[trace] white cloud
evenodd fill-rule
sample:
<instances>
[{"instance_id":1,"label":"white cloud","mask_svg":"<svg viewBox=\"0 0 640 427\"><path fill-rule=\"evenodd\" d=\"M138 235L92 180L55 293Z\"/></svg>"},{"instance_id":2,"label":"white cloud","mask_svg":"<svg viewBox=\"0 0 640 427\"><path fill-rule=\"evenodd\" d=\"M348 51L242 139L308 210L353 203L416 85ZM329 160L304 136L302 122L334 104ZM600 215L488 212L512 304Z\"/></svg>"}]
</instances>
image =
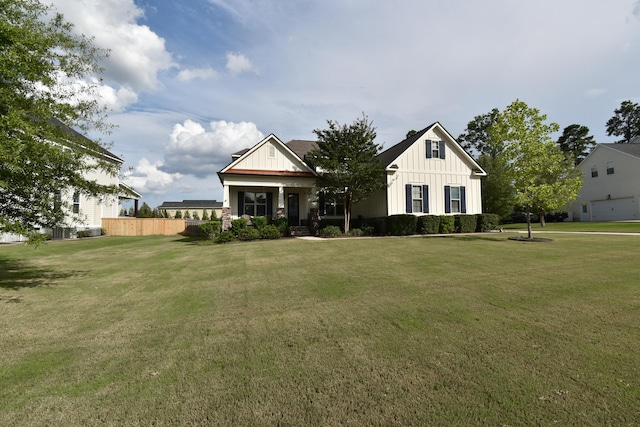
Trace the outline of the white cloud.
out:
<instances>
[{"instance_id":1,"label":"white cloud","mask_svg":"<svg viewBox=\"0 0 640 427\"><path fill-rule=\"evenodd\" d=\"M180 71L177 77L179 81L188 82L195 79L208 80L216 78L218 74L212 67L206 67L208 68L190 69L184 69Z\"/></svg>"},{"instance_id":2,"label":"white cloud","mask_svg":"<svg viewBox=\"0 0 640 427\"><path fill-rule=\"evenodd\" d=\"M244 72L257 72L256 68L253 65L249 59L243 54L231 52L226 53L227 62L226 67L233 75L238 74Z\"/></svg>"},{"instance_id":3,"label":"white cloud","mask_svg":"<svg viewBox=\"0 0 640 427\"><path fill-rule=\"evenodd\" d=\"M158 76L161 71L175 67L172 56L165 48L165 41L148 27L137 23L144 15L142 10L136 6L133 0L84 0L80 3L76 0L51 0L52 4L64 15L66 20L74 24L74 30L93 38L96 46L110 50L109 58L104 60L104 77L136 91L151 90L161 87Z\"/></svg>"},{"instance_id":4,"label":"white cloud","mask_svg":"<svg viewBox=\"0 0 640 427\"><path fill-rule=\"evenodd\" d=\"M213 175L230 162L230 154L241 149L251 147L265 137L259 130L254 123L246 122L235 123L224 121L214 121L209 124L209 131L200 124L191 120L185 120L183 124L176 124L170 135L170 140L166 147L165 163L160 169L172 173L178 172L184 174L190 174L200 178Z\"/></svg>"},{"instance_id":5,"label":"white cloud","mask_svg":"<svg viewBox=\"0 0 640 427\"><path fill-rule=\"evenodd\" d=\"M155 194L164 194L173 188L177 181L184 177L179 173L169 173L165 172L160 169L163 165L159 160L153 163L143 157L133 169L125 172L123 177L123 181L139 192L144 195Z\"/></svg>"}]
</instances>

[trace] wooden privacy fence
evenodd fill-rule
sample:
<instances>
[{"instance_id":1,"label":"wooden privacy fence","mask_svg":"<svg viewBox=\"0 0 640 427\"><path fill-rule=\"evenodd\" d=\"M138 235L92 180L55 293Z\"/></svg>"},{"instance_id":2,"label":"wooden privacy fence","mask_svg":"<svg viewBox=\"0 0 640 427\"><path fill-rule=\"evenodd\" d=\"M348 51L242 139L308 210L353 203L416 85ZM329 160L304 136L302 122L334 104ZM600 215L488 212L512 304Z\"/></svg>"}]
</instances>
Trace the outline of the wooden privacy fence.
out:
<instances>
[{"instance_id":1,"label":"wooden privacy fence","mask_svg":"<svg viewBox=\"0 0 640 427\"><path fill-rule=\"evenodd\" d=\"M102 221L102 226L105 230L106 235L111 236L136 236L159 235L170 235L183 234L186 230L186 221L182 219L143 218L104 218Z\"/></svg>"}]
</instances>

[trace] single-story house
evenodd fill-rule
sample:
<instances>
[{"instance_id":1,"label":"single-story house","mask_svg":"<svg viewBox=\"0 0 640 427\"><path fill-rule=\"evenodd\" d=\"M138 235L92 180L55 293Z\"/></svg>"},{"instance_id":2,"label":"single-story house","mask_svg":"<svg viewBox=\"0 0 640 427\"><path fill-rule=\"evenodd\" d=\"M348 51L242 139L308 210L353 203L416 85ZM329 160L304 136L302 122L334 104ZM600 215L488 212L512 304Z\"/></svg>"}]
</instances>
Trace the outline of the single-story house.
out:
<instances>
[{"instance_id":1,"label":"single-story house","mask_svg":"<svg viewBox=\"0 0 640 427\"><path fill-rule=\"evenodd\" d=\"M406 213L418 215L433 214L437 215L482 214L481 197L481 178L487 174L474 159L466 152L440 123L436 122L379 154L377 158L385 166L387 188L372 194L370 198L353 206L352 218L377 218ZM344 212L339 200L325 200L321 189L315 183L320 174L305 158L305 154L317 146L313 141L294 140L285 144L272 133L252 147L233 154L231 162L217 173L224 189L222 211L223 229L229 229L231 220L243 216L287 217L290 226L310 225L322 217L336 218L343 217Z\"/></svg>"},{"instance_id":2,"label":"single-story house","mask_svg":"<svg viewBox=\"0 0 640 427\"><path fill-rule=\"evenodd\" d=\"M183 217L188 211L191 218L197 217L202 219L205 211L210 218L215 211L216 218L221 218L223 203L216 200L184 200L180 202L174 201L164 201L157 209L161 212L166 212L171 218L175 217L177 211L181 212Z\"/></svg>"},{"instance_id":3,"label":"single-story house","mask_svg":"<svg viewBox=\"0 0 640 427\"><path fill-rule=\"evenodd\" d=\"M608 143L598 144L584 160L579 165L583 175L584 184L572 209L573 219L577 221L611 221L634 220L640 219L640 137L636 137L631 143Z\"/></svg>"}]
</instances>

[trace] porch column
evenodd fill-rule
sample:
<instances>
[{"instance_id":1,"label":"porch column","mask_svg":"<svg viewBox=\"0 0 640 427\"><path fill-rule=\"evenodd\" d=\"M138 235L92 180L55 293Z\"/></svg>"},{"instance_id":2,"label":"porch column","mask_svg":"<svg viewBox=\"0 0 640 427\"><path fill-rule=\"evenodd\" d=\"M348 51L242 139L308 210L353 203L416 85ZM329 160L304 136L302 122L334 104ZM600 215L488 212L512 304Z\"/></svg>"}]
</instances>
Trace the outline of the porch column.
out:
<instances>
[{"instance_id":1,"label":"porch column","mask_svg":"<svg viewBox=\"0 0 640 427\"><path fill-rule=\"evenodd\" d=\"M224 184L223 187L223 202L221 224L222 231L225 231L231 229L231 218L230 195L230 189L228 185Z\"/></svg>"},{"instance_id":2,"label":"porch column","mask_svg":"<svg viewBox=\"0 0 640 427\"><path fill-rule=\"evenodd\" d=\"M284 187L279 185L278 190L278 196L277 215L276 213L277 218L282 218L286 216L285 213L285 196Z\"/></svg>"}]
</instances>

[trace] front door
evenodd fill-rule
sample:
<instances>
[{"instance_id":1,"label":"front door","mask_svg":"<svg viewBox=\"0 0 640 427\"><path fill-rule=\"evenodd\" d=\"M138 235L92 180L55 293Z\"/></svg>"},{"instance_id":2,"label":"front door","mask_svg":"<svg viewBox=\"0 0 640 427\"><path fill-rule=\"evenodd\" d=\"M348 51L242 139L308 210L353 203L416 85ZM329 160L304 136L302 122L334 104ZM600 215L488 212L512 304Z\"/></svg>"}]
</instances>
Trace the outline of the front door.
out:
<instances>
[{"instance_id":1,"label":"front door","mask_svg":"<svg viewBox=\"0 0 640 427\"><path fill-rule=\"evenodd\" d=\"M287 212L288 224L291 226L299 226L299 193L288 193L288 207Z\"/></svg>"}]
</instances>

